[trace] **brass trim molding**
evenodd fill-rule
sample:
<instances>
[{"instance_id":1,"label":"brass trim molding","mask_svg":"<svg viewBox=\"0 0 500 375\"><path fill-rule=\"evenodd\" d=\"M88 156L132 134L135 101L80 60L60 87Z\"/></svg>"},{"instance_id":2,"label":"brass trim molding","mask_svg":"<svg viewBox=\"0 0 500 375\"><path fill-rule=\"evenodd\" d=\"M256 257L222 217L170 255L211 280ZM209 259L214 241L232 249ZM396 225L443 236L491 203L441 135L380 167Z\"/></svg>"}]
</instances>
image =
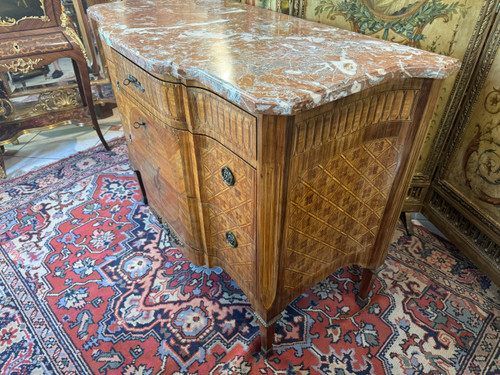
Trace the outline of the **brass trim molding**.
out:
<instances>
[{"instance_id":1,"label":"brass trim molding","mask_svg":"<svg viewBox=\"0 0 500 375\"><path fill-rule=\"evenodd\" d=\"M33 113L41 114L61 109L74 108L79 106L78 93L76 89L62 88L42 93L39 95L37 104L32 108Z\"/></svg>"},{"instance_id":2,"label":"brass trim molding","mask_svg":"<svg viewBox=\"0 0 500 375\"><path fill-rule=\"evenodd\" d=\"M65 120L52 124L40 127L36 127L22 130L17 133L12 138L0 141L0 146L5 146L5 145L13 143L22 135L34 132L38 132L52 129L67 125L86 126L92 126L90 118L87 122L83 122L72 120ZM0 122L0 130L2 125ZM64 112L64 110L63 110L59 112Z\"/></svg>"},{"instance_id":3,"label":"brass trim molding","mask_svg":"<svg viewBox=\"0 0 500 375\"><path fill-rule=\"evenodd\" d=\"M43 16L27 16L23 17L20 19L16 19L11 17L7 17L4 19L0 17L0 26L5 27L10 27L14 26L18 24L22 21L28 19L37 19L42 21L43 22L50 22L50 18L47 16L44 1L40 0L40 5L43 12Z\"/></svg>"},{"instance_id":4,"label":"brass trim molding","mask_svg":"<svg viewBox=\"0 0 500 375\"><path fill-rule=\"evenodd\" d=\"M9 71L14 72L28 73L29 71L33 70L35 65L36 65L43 60L42 58L38 58L34 60L33 61L30 57L27 61L22 58L18 58L17 60L13 61L9 64L0 64L0 66L2 66L8 69Z\"/></svg>"},{"instance_id":5,"label":"brass trim molding","mask_svg":"<svg viewBox=\"0 0 500 375\"><path fill-rule=\"evenodd\" d=\"M0 98L0 122L5 121L10 119L14 116L15 112L15 109L11 101L6 98Z\"/></svg>"},{"instance_id":6,"label":"brass trim molding","mask_svg":"<svg viewBox=\"0 0 500 375\"><path fill-rule=\"evenodd\" d=\"M61 25L64 29L65 27L65 32L78 46L81 50L88 64L90 61L85 48L76 31L72 28L70 19L69 18L66 14L64 9L63 7L60 19L61 21Z\"/></svg>"}]
</instances>

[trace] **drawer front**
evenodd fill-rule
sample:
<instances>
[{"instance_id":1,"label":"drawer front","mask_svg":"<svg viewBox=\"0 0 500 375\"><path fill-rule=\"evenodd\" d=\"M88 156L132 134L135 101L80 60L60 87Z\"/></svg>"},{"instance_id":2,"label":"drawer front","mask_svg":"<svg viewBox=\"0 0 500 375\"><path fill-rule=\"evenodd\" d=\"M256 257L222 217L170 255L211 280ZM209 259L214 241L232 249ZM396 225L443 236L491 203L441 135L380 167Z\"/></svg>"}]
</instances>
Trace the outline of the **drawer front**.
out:
<instances>
[{"instance_id":1,"label":"drawer front","mask_svg":"<svg viewBox=\"0 0 500 375\"><path fill-rule=\"evenodd\" d=\"M21 37L19 36L7 39L0 40L0 55L2 59L17 59L24 56L31 56L35 59L41 56L35 56L36 55L66 51L72 49L71 43L62 31L46 34L32 35Z\"/></svg>"},{"instance_id":2,"label":"drawer front","mask_svg":"<svg viewBox=\"0 0 500 375\"><path fill-rule=\"evenodd\" d=\"M136 153L135 149L132 144L132 123L129 119L129 113L128 102L124 102L123 96L121 93L121 87L118 79L117 81L115 64L111 61L107 59L107 66L114 95L118 108L123 130L124 131L127 144L129 160L133 168L138 169ZM143 146L138 148L145 148ZM136 139L136 144L138 141Z\"/></svg>"},{"instance_id":3,"label":"drawer front","mask_svg":"<svg viewBox=\"0 0 500 375\"><path fill-rule=\"evenodd\" d=\"M117 80L120 84L121 92L135 103L136 101L156 116L167 122L172 127L179 129L187 129L186 121L183 102L182 85L178 83L165 82L151 75L112 49L111 53L115 62Z\"/></svg>"},{"instance_id":4,"label":"drawer front","mask_svg":"<svg viewBox=\"0 0 500 375\"><path fill-rule=\"evenodd\" d=\"M215 266L219 266L223 268L240 287L246 293L254 294L256 285L256 249L254 239L249 237L245 230L236 223L217 206L207 203L202 204L205 226L208 253L218 260L210 265Z\"/></svg>"},{"instance_id":5,"label":"drawer front","mask_svg":"<svg viewBox=\"0 0 500 375\"><path fill-rule=\"evenodd\" d=\"M187 132L175 129L166 125L150 114L134 105L126 97L122 95L120 112L122 112L124 120L123 125L126 136L131 164L140 172L149 203L156 213L169 224L178 236L180 241L195 249L202 249L201 232L198 224L199 218L191 216L197 213L197 200L191 184L187 183L185 177L192 175L186 171L192 168L186 164L191 159L183 153L191 135Z\"/></svg>"},{"instance_id":6,"label":"drawer front","mask_svg":"<svg viewBox=\"0 0 500 375\"><path fill-rule=\"evenodd\" d=\"M226 146L230 150L245 160L254 167L256 167L256 118L233 104L211 92L201 88L193 87L188 87L188 92L189 104L193 133L207 135L217 140Z\"/></svg>"},{"instance_id":7,"label":"drawer front","mask_svg":"<svg viewBox=\"0 0 500 375\"><path fill-rule=\"evenodd\" d=\"M202 203L207 203L219 207L221 211L240 227L250 238L254 239L255 225L254 213L255 207L255 170L250 166L219 143L208 137L196 135L194 137L197 156L200 180L200 193Z\"/></svg>"},{"instance_id":8,"label":"drawer front","mask_svg":"<svg viewBox=\"0 0 500 375\"><path fill-rule=\"evenodd\" d=\"M247 290L253 287L253 282L255 278L255 181L255 170L237 156L214 140L205 136L195 135L194 140L198 163L200 186L200 195L202 203L208 254L216 257L224 263L224 268L239 285ZM234 235L234 243L230 237Z\"/></svg>"}]
</instances>

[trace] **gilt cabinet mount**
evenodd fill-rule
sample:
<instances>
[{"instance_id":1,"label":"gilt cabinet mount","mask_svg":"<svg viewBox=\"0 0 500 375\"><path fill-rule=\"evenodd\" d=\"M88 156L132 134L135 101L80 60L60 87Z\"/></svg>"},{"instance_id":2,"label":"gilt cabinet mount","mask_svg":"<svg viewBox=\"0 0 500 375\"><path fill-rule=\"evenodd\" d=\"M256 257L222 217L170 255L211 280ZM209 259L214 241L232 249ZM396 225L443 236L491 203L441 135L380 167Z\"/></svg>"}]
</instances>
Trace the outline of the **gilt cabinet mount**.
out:
<instances>
[{"instance_id":1,"label":"gilt cabinet mount","mask_svg":"<svg viewBox=\"0 0 500 375\"><path fill-rule=\"evenodd\" d=\"M457 71L460 64L457 60L228 1L210 0L205 9L199 9L194 1L158 0L144 5L140 0L90 7L90 14L98 23L125 131L131 162L148 203L180 249L195 265L221 266L245 292L261 324L261 346L266 350L271 349L275 323L286 306L303 292L339 268L351 264L361 265L364 269L359 297L368 298L375 270L383 264L391 237L408 188L436 101L440 80Z\"/></svg>"}]
</instances>

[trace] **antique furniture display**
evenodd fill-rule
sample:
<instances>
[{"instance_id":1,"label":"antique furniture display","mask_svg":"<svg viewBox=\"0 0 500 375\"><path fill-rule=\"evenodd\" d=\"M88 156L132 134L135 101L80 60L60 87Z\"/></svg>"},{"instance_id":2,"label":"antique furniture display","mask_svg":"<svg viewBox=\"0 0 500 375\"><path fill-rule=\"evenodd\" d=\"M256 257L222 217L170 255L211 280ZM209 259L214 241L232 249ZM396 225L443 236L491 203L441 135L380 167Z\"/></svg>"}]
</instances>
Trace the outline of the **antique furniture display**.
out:
<instances>
[{"instance_id":1,"label":"antique furniture display","mask_svg":"<svg viewBox=\"0 0 500 375\"><path fill-rule=\"evenodd\" d=\"M101 133L96 116L87 64L88 58L87 52L73 26L73 21L63 12L60 0L37 0L15 1L3 0L0 9L0 146L15 142L20 135L30 131L50 128L71 123L85 124L91 123L105 148L109 148ZM76 83L52 87L48 87L43 83L47 76L47 64L56 63L62 58L69 58L76 77ZM45 79L37 80L40 84L28 88L26 82L31 81L39 74L44 74ZM6 177L2 154L0 151L0 177ZM28 97L36 95L38 99L34 105L19 99ZM23 86L18 88L11 85L19 80ZM82 105L79 104L76 87L80 94ZM59 75L64 74L60 70Z\"/></svg>"},{"instance_id":2,"label":"antique furniture display","mask_svg":"<svg viewBox=\"0 0 500 375\"><path fill-rule=\"evenodd\" d=\"M494 174L498 173L500 134L495 126L500 121L499 112L495 109L498 102L499 74L500 60L497 56L500 40L499 22L500 14L500 2L496 0L404 0L384 1L362 0L298 0L288 1L246 0L247 3L388 40L457 58L463 62L459 72L443 81L438 101L403 208L409 233L411 229L410 212L421 211L496 284L500 286L500 220L498 179ZM489 152L483 148L487 144Z\"/></svg>"},{"instance_id":3,"label":"antique furniture display","mask_svg":"<svg viewBox=\"0 0 500 375\"><path fill-rule=\"evenodd\" d=\"M106 43L105 53L126 135L131 164L136 171L145 198L178 247L195 265L221 266L242 289L252 304L261 328L261 346L266 351L271 349L275 324L284 308L304 291L338 269L350 264L359 264L364 268L359 297L366 302L377 270L383 263L437 99L440 80L458 70L458 60L236 3L211 0L201 10L195 1L157 0L144 4L138 0L129 0L125 3L102 4L89 8L89 15L98 22L101 39Z\"/></svg>"}]
</instances>

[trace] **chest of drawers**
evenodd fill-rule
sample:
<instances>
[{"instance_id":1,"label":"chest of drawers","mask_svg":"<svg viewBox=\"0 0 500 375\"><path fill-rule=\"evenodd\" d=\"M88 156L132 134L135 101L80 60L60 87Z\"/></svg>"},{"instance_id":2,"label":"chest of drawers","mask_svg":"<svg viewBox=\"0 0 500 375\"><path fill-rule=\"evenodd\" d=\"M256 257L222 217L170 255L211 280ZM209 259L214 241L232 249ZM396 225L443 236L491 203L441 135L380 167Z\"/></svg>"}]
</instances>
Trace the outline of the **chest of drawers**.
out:
<instances>
[{"instance_id":1,"label":"chest of drawers","mask_svg":"<svg viewBox=\"0 0 500 375\"><path fill-rule=\"evenodd\" d=\"M457 70L459 64L456 60L378 41L326 27L317 30L314 24L239 5L212 0L213 13L201 15L193 4L174 0L163 2L159 1L155 15L138 1L108 4L91 8L91 16L99 23L101 35L107 43L106 56L124 126L132 166L136 171L148 203L184 254L195 264L222 267L247 295L261 324L261 343L264 350L271 349L275 324L284 308L304 291L338 269L350 264L360 264L364 270L359 296L365 300L371 289L374 271L384 263L388 247L437 98L437 80ZM278 38L290 37L288 49L295 51L298 60L310 59L300 71L269 47L264 70L254 53L245 52L245 48L265 48L258 42L267 43L260 30L273 24L285 33ZM213 55L200 40L186 41L184 35L208 35L209 30L222 34L206 41L216 50L221 43L234 43L230 51L237 51L239 58ZM306 39L312 35L329 43L344 43L342 61L334 61L335 52L323 50L296 42L295 33ZM370 65L360 60L363 55L349 51L353 44L364 53L373 52ZM146 42L154 48L140 47L146 33L155 40ZM247 31L255 32L236 42L230 39ZM234 71L228 74L219 69L221 64ZM134 14L138 25L131 25L129 14ZM161 5L168 6L169 11L161 12ZM137 21L149 14L148 21Z\"/></svg>"}]
</instances>

